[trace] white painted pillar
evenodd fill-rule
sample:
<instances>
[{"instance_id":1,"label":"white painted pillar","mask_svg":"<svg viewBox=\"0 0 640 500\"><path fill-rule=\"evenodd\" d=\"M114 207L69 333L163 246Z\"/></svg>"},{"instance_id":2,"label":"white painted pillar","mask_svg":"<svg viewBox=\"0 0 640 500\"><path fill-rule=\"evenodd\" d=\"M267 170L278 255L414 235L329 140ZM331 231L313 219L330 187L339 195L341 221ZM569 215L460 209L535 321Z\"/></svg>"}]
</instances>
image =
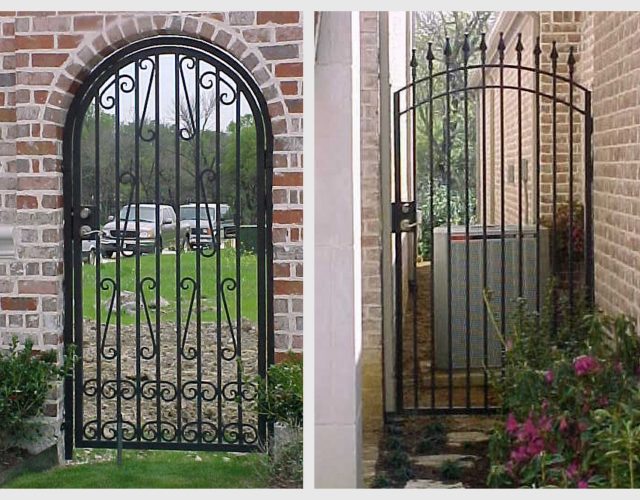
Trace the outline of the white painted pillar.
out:
<instances>
[{"instance_id":1,"label":"white painted pillar","mask_svg":"<svg viewBox=\"0 0 640 500\"><path fill-rule=\"evenodd\" d=\"M321 488L354 488L362 485L361 456L362 427L361 422L360 367L361 344L360 239L360 113L359 14L348 12L322 12L317 40L315 74L315 193L315 326L315 486Z\"/></svg>"}]
</instances>

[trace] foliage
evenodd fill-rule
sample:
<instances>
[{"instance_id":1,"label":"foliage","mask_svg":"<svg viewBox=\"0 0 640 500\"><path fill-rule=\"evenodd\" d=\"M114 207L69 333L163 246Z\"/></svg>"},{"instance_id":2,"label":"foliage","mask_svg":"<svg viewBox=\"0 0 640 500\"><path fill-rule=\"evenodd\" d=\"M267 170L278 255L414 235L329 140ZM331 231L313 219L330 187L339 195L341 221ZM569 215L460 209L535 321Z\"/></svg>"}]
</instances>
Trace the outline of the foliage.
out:
<instances>
[{"instance_id":1,"label":"foliage","mask_svg":"<svg viewBox=\"0 0 640 500\"><path fill-rule=\"evenodd\" d=\"M277 453L270 455L268 461L269 481L271 486L279 488L301 488L303 481L303 444L302 433L299 431L293 433L293 437L281 446Z\"/></svg>"},{"instance_id":2,"label":"foliage","mask_svg":"<svg viewBox=\"0 0 640 500\"><path fill-rule=\"evenodd\" d=\"M392 484L388 477L383 473L379 473L375 475L371 484L371 488L378 489L391 487Z\"/></svg>"},{"instance_id":3,"label":"foliage","mask_svg":"<svg viewBox=\"0 0 640 500\"><path fill-rule=\"evenodd\" d=\"M467 219L465 196L456 191L452 190L448 193L446 184L435 184L433 190L433 228L448 224L446 220L450 220L452 225L464 224ZM431 193L429 189L429 184L427 183L424 188L425 195L420 199L423 200L422 209L421 239L419 249L420 254L426 260L431 258L432 245L431 234L432 227L431 222ZM468 200L469 212L469 223L473 225L475 214L475 194L470 191Z\"/></svg>"},{"instance_id":4,"label":"foliage","mask_svg":"<svg viewBox=\"0 0 640 500\"><path fill-rule=\"evenodd\" d=\"M268 421L288 424L293 428L302 426L303 422L303 364L301 359L290 355L286 361L273 365L268 369L266 379L258 379L258 408L261 413L265 414Z\"/></svg>"},{"instance_id":5,"label":"foliage","mask_svg":"<svg viewBox=\"0 0 640 500\"><path fill-rule=\"evenodd\" d=\"M573 210L569 210L569 203L558 204L556 208L555 216L556 231L555 235L556 247L556 259L559 269L563 269L567 268L571 249L571 259L574 263L582 261L584 256L584 208L582 204L574 201ZM551 231L553 230L553 217L549 214L541 216L541 223ZM554 238L554 234L550 232L550 240ZM569 248L570 239L572 243L572 249ZM570 218L571 213L572 221Z\"/></svg>"},{"instance_id":6,"label":"foliage","mask_svg":"<svg viewBox=\"0 0 640 500\"><path fill-rule=\"evenodd\" d=\"M446 460L441 466L439 471L440 477L444 480L459 480L462 474L462 469L460 465L456 462L451 460Z\"/></svg>"},{"instance_id":7,"label":"foliage","mask_svg":"<svg viewBox=\"0 0 640 500\"><path fill-rule=\"evenodd\" d=\"M436 453L440 451L446 443L446 427L440 422L432 422L427 425L424 430L421 438L416 447L416 452L421 454Z\"/></svg>"},{"instance_id":8,"label":"foliage","mask_svg":"<svg viewBox=\"0 0 640 500\"><path fill-rule=\"evenodd\" d=\"M493 379L495 388L503 402L506 421L492 433L489 449L491 468L487 483L493 487L580 487L603 486L630 487L640 472L640 465L637 460L640 417L636 410L640 396L638 390L638 365L640 357L640 343L632 321L623 316L615 318L579 306L574 315L567 312L565 303L555 304L550 293L541 314L529 312L521 300L518 305L509 336L502 341L505 347L504 379ZM560 314L553 318L553 310L560 310Z\"/></svg>"},{"instance_id":9,"label":"foliage","mask_svg":"<svg viewBox=\"0 0 640 500\"><path fill-rule=\"evenodd\" d=\"M383 454L383 465L391 480L399 482L404 482L414 477L414 473L411 464L410 457L404 449L394 449L390 450L385 450Z\"/></svg>"},{"instance_id":10,"label":"foliage","mask_svg":"<svg viewBox=\"0 0 640 500\"><path fill-rule=\"evenodd\" d=\"M17 337L13 337L7 354L0 353L0 446L7 446L16 438L32 437L33 432L27 419L40 415L52 384L70 372L74 358L71 350L64 358L64 363L60 367L57 362L57 356L56 351L34 352L32 340L26 340L23 347L19 348Z\"/></svg>"}]
</instances>

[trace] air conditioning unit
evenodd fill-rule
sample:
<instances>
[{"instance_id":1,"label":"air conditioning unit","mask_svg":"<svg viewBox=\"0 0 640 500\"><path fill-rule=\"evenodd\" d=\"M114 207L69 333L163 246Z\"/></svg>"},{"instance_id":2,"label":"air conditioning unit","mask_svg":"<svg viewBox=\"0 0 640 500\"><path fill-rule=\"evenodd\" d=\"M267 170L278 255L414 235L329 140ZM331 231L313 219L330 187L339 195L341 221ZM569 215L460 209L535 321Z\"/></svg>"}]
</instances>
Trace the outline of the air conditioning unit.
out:
<instances>
[{"instance_id":1,"label":"air conditioning unit","mask_svg":"<svg viewBox=\"0 0 640 500\"><path fill-rule=\"evenodd\" d=\"M451 248L451 275L449 281L447 273L447 226L434 228L433 270L435 315L434 320L435 331L433 336L436 369L449 370L449 345L448 282L451 288L451 369L465 369L467 365L466 292L466 237L465 226L452 226L450 234ZM469 227L469 349L470 369L482 369L485 365L484 359L483 292L483 230L480 224ZM519 234L517 226L509 225L505 227L504 245L505 303L507 333L516 305L514 300L518 298L519 270ZM491 308L499 329L501 326L501 303L502 242L500 226L488 226L487 231L487 288L491 294ZM537 259L536 226L522 226L522 252L523 296L532 311L536 306ZM549 274L549 238L547 228L539 227L540 247L540 302L543 303ZM501 343L495 332L495 327L488 317L487 336L487 368L501 367Z\"/></svg>"}]
</instances>

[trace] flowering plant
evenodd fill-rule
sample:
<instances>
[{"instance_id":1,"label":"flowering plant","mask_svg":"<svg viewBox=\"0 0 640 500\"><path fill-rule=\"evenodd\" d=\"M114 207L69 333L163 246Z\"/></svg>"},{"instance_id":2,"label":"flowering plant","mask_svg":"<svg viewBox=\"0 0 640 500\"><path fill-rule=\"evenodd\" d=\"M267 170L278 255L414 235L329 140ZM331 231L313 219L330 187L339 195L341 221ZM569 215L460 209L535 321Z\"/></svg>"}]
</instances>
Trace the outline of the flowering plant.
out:
<instances>
[{"instance_id":1,"label":"flowering plant","mask_svg":"<svg viewBox=\"0 0 640 500\"><path fill-rule=\"evenodd\" d=\"M493 379L494 387L503 402L505 422L493 431L490 443L491 469L487 484L494 487L560 487L631 486L640 472L640 458L629 461L630 456L636 457L640 451L640 409L637 417L630 418L627 408L639 408L631 404L638 396L638 361L640 357L640 345L633 323L625 317L613 319L599 312L592 312L580 305L571 315L561 303L560 314L554 312L549 298L540 315L528 312L523 303L519 304L505 347L504 378ZM623 451L632 448L634 453ZM629 436L639 437L634 441Z\"/></svg>"}]
</instances>

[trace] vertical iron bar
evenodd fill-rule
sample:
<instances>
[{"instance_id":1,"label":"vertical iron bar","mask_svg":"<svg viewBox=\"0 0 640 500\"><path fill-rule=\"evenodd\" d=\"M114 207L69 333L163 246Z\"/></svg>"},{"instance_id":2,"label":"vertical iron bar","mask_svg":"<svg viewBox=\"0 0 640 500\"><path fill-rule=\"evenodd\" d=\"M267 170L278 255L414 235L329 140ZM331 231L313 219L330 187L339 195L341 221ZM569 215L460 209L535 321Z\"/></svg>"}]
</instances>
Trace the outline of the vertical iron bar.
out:
<instances>
[{"instance_id":1,"label":"vertical iron bar","mask_svg":"<svg viewBox=\"0 0 640 500\"><path fill-rule=\"evenodd\" d=\"M267 373L267 364L271 363L272 359L270 331L268 332L266 326L266 299L264 291L270 289L272 283L265 283L265 278L271 278L271 270L266 268L265 256L269 256L270 252L266 245L271 238L265 234L270 227L266 227L265 220L266 193L265 182L265 133L264 126L261 122L256 128L256 147L257 171L256 194L258 202L257 209L257 226L258 230L257 239L257 268L258 298L258 375L264 379ZM265 417L261 415L259 421L259 434L263 440L267 438L267 425ZM273 264L268 261L269 267ZM268 328L271 329L271 323ZM264 355L267 350L267 356Z\"/></svg>"},{"instance_id":2,"label":"vertical iron bar","mask_svg":"<svg viewBox=\"0 0 640 500\"><path fill-rule=\"evenodd\" d=\"M419 398L418 349L417 300L418 288L417 273L418 233L417 228L413 231L413 253L411 265L413 274L412 295L412 336L413 344L412 348L413 352L413 406L416 411L419 406ZM417 173L416 150L416 90L415 85L417 66L416 49L412 49L412 58L410 62L411 72L411 141L412 157L411 159L412 171L413 200L417 207Z\"/></svg>"},{"instance_id":3,"label":"vertical iron bar","mask_svg":"<svg viewBox=\"0 0 640 500\"><path fill-rule=\"evenodd\" d=\"M594 264L594 245L593 222L593 167L592 144L593 122L591 111L591 91L585 91L585 149L584 153L585 169L585 194L584 219L585 229L584 233L585 243L585 281L587 293L587 301L590 307L595 307L595 294L594 277L595 271Z\"/></svg>"},{"instance_id":4,"label":"vertical iron bar","mask_svg":"<svg viewBox=\"0 0 640 500\"><path fill-rule=\"evenodd\" d=\"M161 431L161 386L160 382L161 378L161 333L160 308L161 267L162 239L162 228L164 220L160 219L161 215L160 206L161 201L160 196L160 64L159 55L155 54L155 71L152 75L156 77L154 82L155 130L154 142L155 150L155 185L156 217L156 277L155 281L156 319L156 399L157 442L161 441L162 432ZM180 221L175 221L178 225Z\"/></svg>"},{"instance_id":5,"label":"vertical iron bar","mask_svg":"<svg viewBox=\"0 0 640 500\"><path fill-rule=\"evenodd\" d=\"M571 46L568 59L569 75L569 225L568 242L569 288L569 316L570 328L572 327L574 308L574 274L573 251L573 239L574 219L573 206L574 208L573 185L574 178L573 171L573 163L574 159L573 144L573 134L574 118L573 111L574 63L573 48Z\"/></svg>"},{"instance_id":6,"label":"vertical iron bar","mask_svg":"<svg viewBox=\"0 0 640 500\"><path fill-rule=\"evenodd\" d=\"M541 252L540 229L540 202L541 198L540 193L541 184L540 181L541 177L540 152L540 56L541 52L540 45L540 38L537 36L534 50L535 78L535 157L536 155L535 166L536 177L535 184L536 191L535 202L535 214L536 256L536 311L541 312L541 301L540 297L541 289L541 268Z\"/></svg>"},{"instance_id":7,"label":"vertical iron bar","mask_svg":"<svg viewBox=\"0 0 640 500\"><path fill-rule=\"evenodd\" d=\"M97 387L96 400L97 440L101 441L102 435L101 431L102 402L101 379L102 381L101 359L101 288L100 284L101 280L101 269L100 234L99 232L96 238L95 290L96 292L95 300L96 314L96 351L95 355L96 363L96 383ZM100 226L100 145L100 107L99 94L94 99L94 117L95 121L94 128L94 143L95 149L94 153L95 161L95 219L98 230Z\"/></svg>"},{"instance_id":8,"label":"vertical iron bar","mask_svg":"<svg viewBox=\"0 0 640 500\"><path fill-rule=\"evenodd\" d=\"M452 331L452 294L451 279L452 271L451 252L452 248L451 241L451 153L450 149L451 145L450 135L451 131L451 119L450 115L451 99L450 93L451 51L450 41L447 36L444 51L446 72L445 77L446 89L445 93L446 97L445 126L443 133L446 163L447 181L447 301L448 353L448 404L449 408L453 408L453 374Z\"/></svg>"},{"instance_id":9,"label":"vertical iron bar","mask_svg":"<svg viewBox=\"0 0 640 500\"><path fill-rule=\"evenodd\" d=\"M134 154L135 168L135 206L136 228L135 267L135 274L136 312L135 316L136 356L136 421L137 441L141 441L142 436L141 405L141 323L140 306L141 280L140 253L140 199L139 195L140 179L140 145L139 140L142 126L139 115L139 97L140 77L139 72L140 60L135 60L135 70L134 98L135 120Z\"/></svg>"},{"instance_id":10,"label":"vertical iron bar","mask_svg":"<svg viewBox=\"0 0 640 500\"><path fill-rule=\"evenodd\" d=\"M466 358L466 395L465 400L467 409L471 408L471 351L470 344L471 340L470 321L470 221L469 194L469 149L468 126L469 117L468 108L468 66L470 49L468 33L465 33L463 48L464 62L463 85L464 83L464 154L465 176L465 336Z\"/></svg>"},{"instance_id":11,"label":"vertical iron bar","mask_svg":"<svg viewBox=\"0 0 640 500\"><path fill-rule=\"evenodd\" d=\"M216 195L216 225L215 232L217 241L213 241L214 245L217 245L216 258L216 286L217 294L216 298L217 328L217 387L222 388L222 365L224 361L222 357L222 325L221 295L223 292L221 288L221 275L222 271L221 260L221 253L222 249L221 242L220 207L220 185L221 167L220 144L220 106L221 102L220 89L220 69L218 68L215 81L216 102L215 111L215 145L216 149L215 156L216 172L217 172L215 185ZM217 401L218 405L217 412L218 424L219 428L223 428L223 411L222 398L218 396ZM218 442L223 443L223 432L218 433ZM239 99L238 94L235 98Z\"/></svg>"},{"instance_id":12,"label":"vertical iron bar","mask_svg":"<svg viewBox=\"0 0 640 500\"><path fill-rule=\"evenodd\" d=\"M242 331L241 304L242 300L241 289L241 251L239 243L240 239L241 212L240 187L241 153L240 145L241 125L240 127L241 115L241 93L239 88L236 88L235 125L235 132L236 136L235 147L235 175L235 212L234 216L236 244L235 246L236 300L236 349L237 369L238 392L239 396L238 401L238 422L239 444L243 444L243 423L242 372L241 368L242 354Z\"/></svg>"},{"instance_id":13,"label":"vertical iron bar","mask_svg":"<svg viewBox=\"0 0 640 500\"><path fill-rule=\"evenodd\" d=\"M498 47L499 55L499 109L500 131L500 189L501 193L500 210L501 257L501 319L500 326L502 339L505 339L506 329L506 271L505 260L506 256L505 213L505 171L504 173L505 161L504 132L504 56L505 44L502 31ZM504 347L503 345L501 359L504 361ZM504 376L504 362L502 364L502 373Z\"/></svg>"},{"instance_id":14,"label":"vertical iron bar","mask_svg":"<svg viewBox=\"0 0 640 500\"><path fill-rule=\"evenodd\" d=\"M197 398L197 428L198 442L202 444L202 364L201 341L202 320L201 313L202 302L201 287L201 255L202 251L201 244L200 201L201 176L200 167L200 60L194 57L195 77L195 182L196 206L196 286L196 328L197 360L196 365L198 397ZM220 349L219 343L216 349ZM222 389L218 386L218 390Z\"/></svg>"},{"instance_id":15,"label":"vertical iron bar","mask_svg":"<svg viewBox=\"0 0 640 500\"><path fill-rule=\"evenodd\" d=\"M484 33L482 33L480 45L481 55L481 77L482 127L482 220L482 286L483 294L487 289L488 284L487 277L487 194L487 166L486 143L486 116L487 112L486 101L486 52L487 48ZM488 367L488 313L487 306L484 300L482 301L483 319L483 362L485 367ZM488 410L489 402L489 396L488 392L489 386L488 373L485 368L484 373L483 387L484 393L484 407Z\"/></svg>"},{"instance_id":16,"label":"vertical iron bar","mask_svg":"<svg viewBox=\"0 0 640 500\"><path fill-rule=\"evenodd\" d=\"M430 231L431 244L430 253L431 260L430 273L430 323L430 339L429 339L431 355L430 366L431 388L431 408L434 409L436 405L435 400L436 392L435 369L435 304L434 267L433 263L434 247L434 225L435 221L434 214L434 160L433 113L433 60L434 58L431 41L428 45L427 59L428 63L428 78L429 86L428 90L429 122L429 197Z\"/></svg>"},{"instance_id":17,"label":"vertical iron bar","mask_svg":"<svg viewBox=\"0 0 640 500\"><path fill-rule=\"evenodd\" d=\"M518 185L518 297L523 297L523 219L522 215L523 179L522 126L522 52L523 48L521 39L523 38L518 32L516 49L517 53L517 103L518 113L517 117L518 125Z\"/></svg>"},{"instance_id":18,"label":"vertical iron bar","mask_svg":"<svg viewBox=\"0 0 640 500\"><path fill-rule=\"evenodd\" d=\"M182 352L181 347L182 343L181 326L181 260L182 244L179 249L177 243L176 252L176 327L176 420L177 431L176 436L179 443L182 439L182 394L181 390L182 376L181 372ZM175 165L175 182L177 219L176 224L176 242L179 241L181 216L180 209L181 195L180 190L181 186L180 177L180 83L179 79L180 63L180 56L177 52L174 56L174 103L175 125L174 145L175 153L174 161Z\"/></svg>"},{"instance_id":19,"label":"vertical iron bar","mask_svg":"<svg viewBox=\"0 0 640 500\"><path fill-rule=\"evenodd\" d=\"M551 55L550 55L552 66L552 230L551 253L553 275L557 280L559 271L556 251L557 253L557 57L556 42L553 40ZM556 319L557 308L555 300L556 298L556 284L554 284L552 305L553 309L552 318L552 331L555 335L557 326Z\"/></svg>"},{"instance_id":20,"label":"vertical iron bar","mask_svg":"<svg viewBox=\"0 0 640 500\"><path fill-rule=\"evenodd\" d=\"M116 70L115 79L115 167L116 185L115 189L116 203L116 228L118 237L116 240L116 261L115 265L116 281L116 371L116 389L117 393L116 406L116 412L117 426L121 425L122 402L121 399L121 321L121 253L122 239L120 235L121 228L120 209L120 117L120 70ZM117 436L121 436L120 431Z\"/></svg>"},{"instance_id":21,"label":"vertical iron bar","mask_svg":"<svg viewBox=\"0 0 640 500\"><path fill-rule=\"evenodd\" d=\"M403 302L402 263L402 236L399 230L395 232L395 248L396 252L395 259L396 323L396 341L395 364L396 386L396 407L397 411L403 411L403 373L402 369L403 363ZM401 203L401 183L400 118L400 96L398 92L394 92L393 112L394 130L394 181L395 203Z\"/></svg>"}]
</instances>

